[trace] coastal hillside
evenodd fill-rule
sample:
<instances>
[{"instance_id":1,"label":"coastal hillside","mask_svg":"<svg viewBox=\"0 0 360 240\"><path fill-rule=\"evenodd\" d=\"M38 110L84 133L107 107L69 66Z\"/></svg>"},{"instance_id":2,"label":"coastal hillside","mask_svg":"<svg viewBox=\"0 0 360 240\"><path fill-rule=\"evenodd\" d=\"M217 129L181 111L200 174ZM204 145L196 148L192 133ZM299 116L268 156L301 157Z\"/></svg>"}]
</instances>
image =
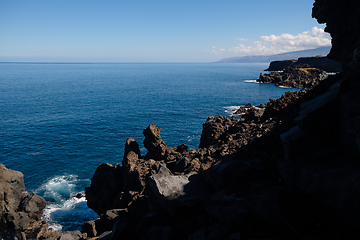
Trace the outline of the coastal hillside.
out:
<instances>
[{"instance_id":1,"label":"coastal hillside","mask_svg":"<svg viewBox=\"0 0 360 240\"><path fill-rule=\"evenodd\" d=\"M326 57L303 57L296 60L273 61L265 71L272 71L269 73L260 73L259 77L256 81L260 83L272 83L276 86L285 87L307 89L319 84L319 83L327 78L329 74L331 75L342 71L341 64L340 62L329 59Z\"/></svg>"},{"instance_id":2,"label":"coastal hillside","mask_svg":"<svg viewBox=\"0 0 360 240\"><path fill-rule=\"evenodd\" d=\"M285 53L272 55L247 56L242 57L238 57L226 58L222 59L217 63L269 63L273 61L286 60L293 59L297 59L301 57L325 56L329 53L329 52L331 48L330 46L328 47L320 47L315 49L305 50L298 51Z\"/></svg>"},{"instance_id":3,"label":"coastal hillside","mask_svg":"<svg viewBox=\"0 0 360 240\"><path fill-rule=\"evenodd\" d=\"M318 57L301 57L296 60L289 60L275 61L271 62L269 66L265 71L281 71L287 69L308 68L314 68L322 70L331 73L335 73L340 72L342 71L341 64L340 62L332 60L326 57L316 56Z\"/></svg>"}]
</instances>

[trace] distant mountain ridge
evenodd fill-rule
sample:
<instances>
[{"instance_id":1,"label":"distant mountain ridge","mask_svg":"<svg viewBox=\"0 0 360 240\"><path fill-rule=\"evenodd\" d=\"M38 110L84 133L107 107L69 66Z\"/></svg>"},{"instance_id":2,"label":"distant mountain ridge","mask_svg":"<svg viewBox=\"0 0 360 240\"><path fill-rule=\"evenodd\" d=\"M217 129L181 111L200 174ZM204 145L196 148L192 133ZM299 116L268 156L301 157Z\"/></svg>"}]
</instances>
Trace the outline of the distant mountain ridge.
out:
<instances>
[{"instance_id":1,"label":"distant mountain ridge","mask_svg":"<svg viewBox=\"0 0 360 240\"><path fill-rule=\"evenodd\" d=\"M321 56L325 56L330 52L331 46L326 46L328 47L321 47L314 49L305 50L290 52L280 54L272 55L264 55L250 56L238 57L226 58L222 59L216 63L269 63L273 61L296 59L297 59L301 57L309 57L321 55Z\"/></svg>"}]
</instances>

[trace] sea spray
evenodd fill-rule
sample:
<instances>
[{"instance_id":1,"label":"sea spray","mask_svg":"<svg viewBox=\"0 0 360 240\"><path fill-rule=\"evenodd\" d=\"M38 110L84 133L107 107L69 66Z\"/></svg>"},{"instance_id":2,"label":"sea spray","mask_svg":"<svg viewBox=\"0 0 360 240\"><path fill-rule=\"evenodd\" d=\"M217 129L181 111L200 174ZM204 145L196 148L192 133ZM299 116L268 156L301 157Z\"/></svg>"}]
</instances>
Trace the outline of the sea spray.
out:
<instances>
[{"instance_id":1,"label":"sea spray","mask_svg":"<svg viewBox=\"0 0 360 240\"><path fill-rule=\"evenodd\" d=\"M82 224L86 221L97 218L98 216L94 211L87 207L86 199L83 192L79 189L83 189L84 185L89 185L89 179L80 179L75 175L67 175L56 176L48 180L35 192L43 197L47 202L46 208L44 210L43 219L47 221L50 227L57 231L70 230L78 230Z\"/></svg>"}]
</instances>

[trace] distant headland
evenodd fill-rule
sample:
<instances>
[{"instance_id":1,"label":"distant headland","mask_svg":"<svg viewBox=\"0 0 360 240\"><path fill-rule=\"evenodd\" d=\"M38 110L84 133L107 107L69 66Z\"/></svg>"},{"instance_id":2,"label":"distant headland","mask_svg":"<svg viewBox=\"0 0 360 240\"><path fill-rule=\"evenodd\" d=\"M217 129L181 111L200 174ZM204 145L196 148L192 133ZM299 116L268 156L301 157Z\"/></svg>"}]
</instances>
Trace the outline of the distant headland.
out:
<instances>
[{"instance_id":1,"label":"distant headland","mask_svg":"<svg viewBox=\"0 0 360 240\"><path fill-rule=\"evenodd\" d=\"M313 49L297 51L278 54L272 55L264 55L250 56L238 57L226 58L222 59L216 63L269 63L273 61L276 61L292 59L297 59L301 57L325 56L330 52L331 47L332 46L328 46L324 47L321 47Z\"/></svg>"}]
</instances>

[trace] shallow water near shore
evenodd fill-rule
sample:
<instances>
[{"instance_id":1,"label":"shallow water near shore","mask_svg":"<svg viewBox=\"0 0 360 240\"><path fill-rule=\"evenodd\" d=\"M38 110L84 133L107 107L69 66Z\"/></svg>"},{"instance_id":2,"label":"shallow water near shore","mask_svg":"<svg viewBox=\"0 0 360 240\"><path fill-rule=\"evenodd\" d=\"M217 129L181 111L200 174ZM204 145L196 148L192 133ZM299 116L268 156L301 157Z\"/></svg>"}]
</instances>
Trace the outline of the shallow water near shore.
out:
<instances>
[{"instance_id":1,"label":"shallow water near shore","mask_svg":"<svg viewBox=\"0 0 360 240\"><path fill-rule=\"evenodd\" d=\"M143 138L142 131L152 122L161 129L161 136L168 146L177 146L185 143L190 149L198 149L202 127L208 116L221 115L230 116L236 107L250 102L255 105L268 102L269 98L277 98L287 91L294 90L275 87L273 84L259 84L253 82L269 64L223 64L207 63L179 64L165 63L127 64L123 63L0 63L0 153L1 161L6 167L23 173L26 186L29 191L34 191L48 201L44 217L54 229L61 231L70 230L79 230L83 222L97 217L97 214L87 207L85 198L75 195L91 184L90 180L97 166L104 162L114 164L121 163L126 137L133 137L139 143L142 153L146 152L142 144Z\"/></svg>"}]
</instances>

